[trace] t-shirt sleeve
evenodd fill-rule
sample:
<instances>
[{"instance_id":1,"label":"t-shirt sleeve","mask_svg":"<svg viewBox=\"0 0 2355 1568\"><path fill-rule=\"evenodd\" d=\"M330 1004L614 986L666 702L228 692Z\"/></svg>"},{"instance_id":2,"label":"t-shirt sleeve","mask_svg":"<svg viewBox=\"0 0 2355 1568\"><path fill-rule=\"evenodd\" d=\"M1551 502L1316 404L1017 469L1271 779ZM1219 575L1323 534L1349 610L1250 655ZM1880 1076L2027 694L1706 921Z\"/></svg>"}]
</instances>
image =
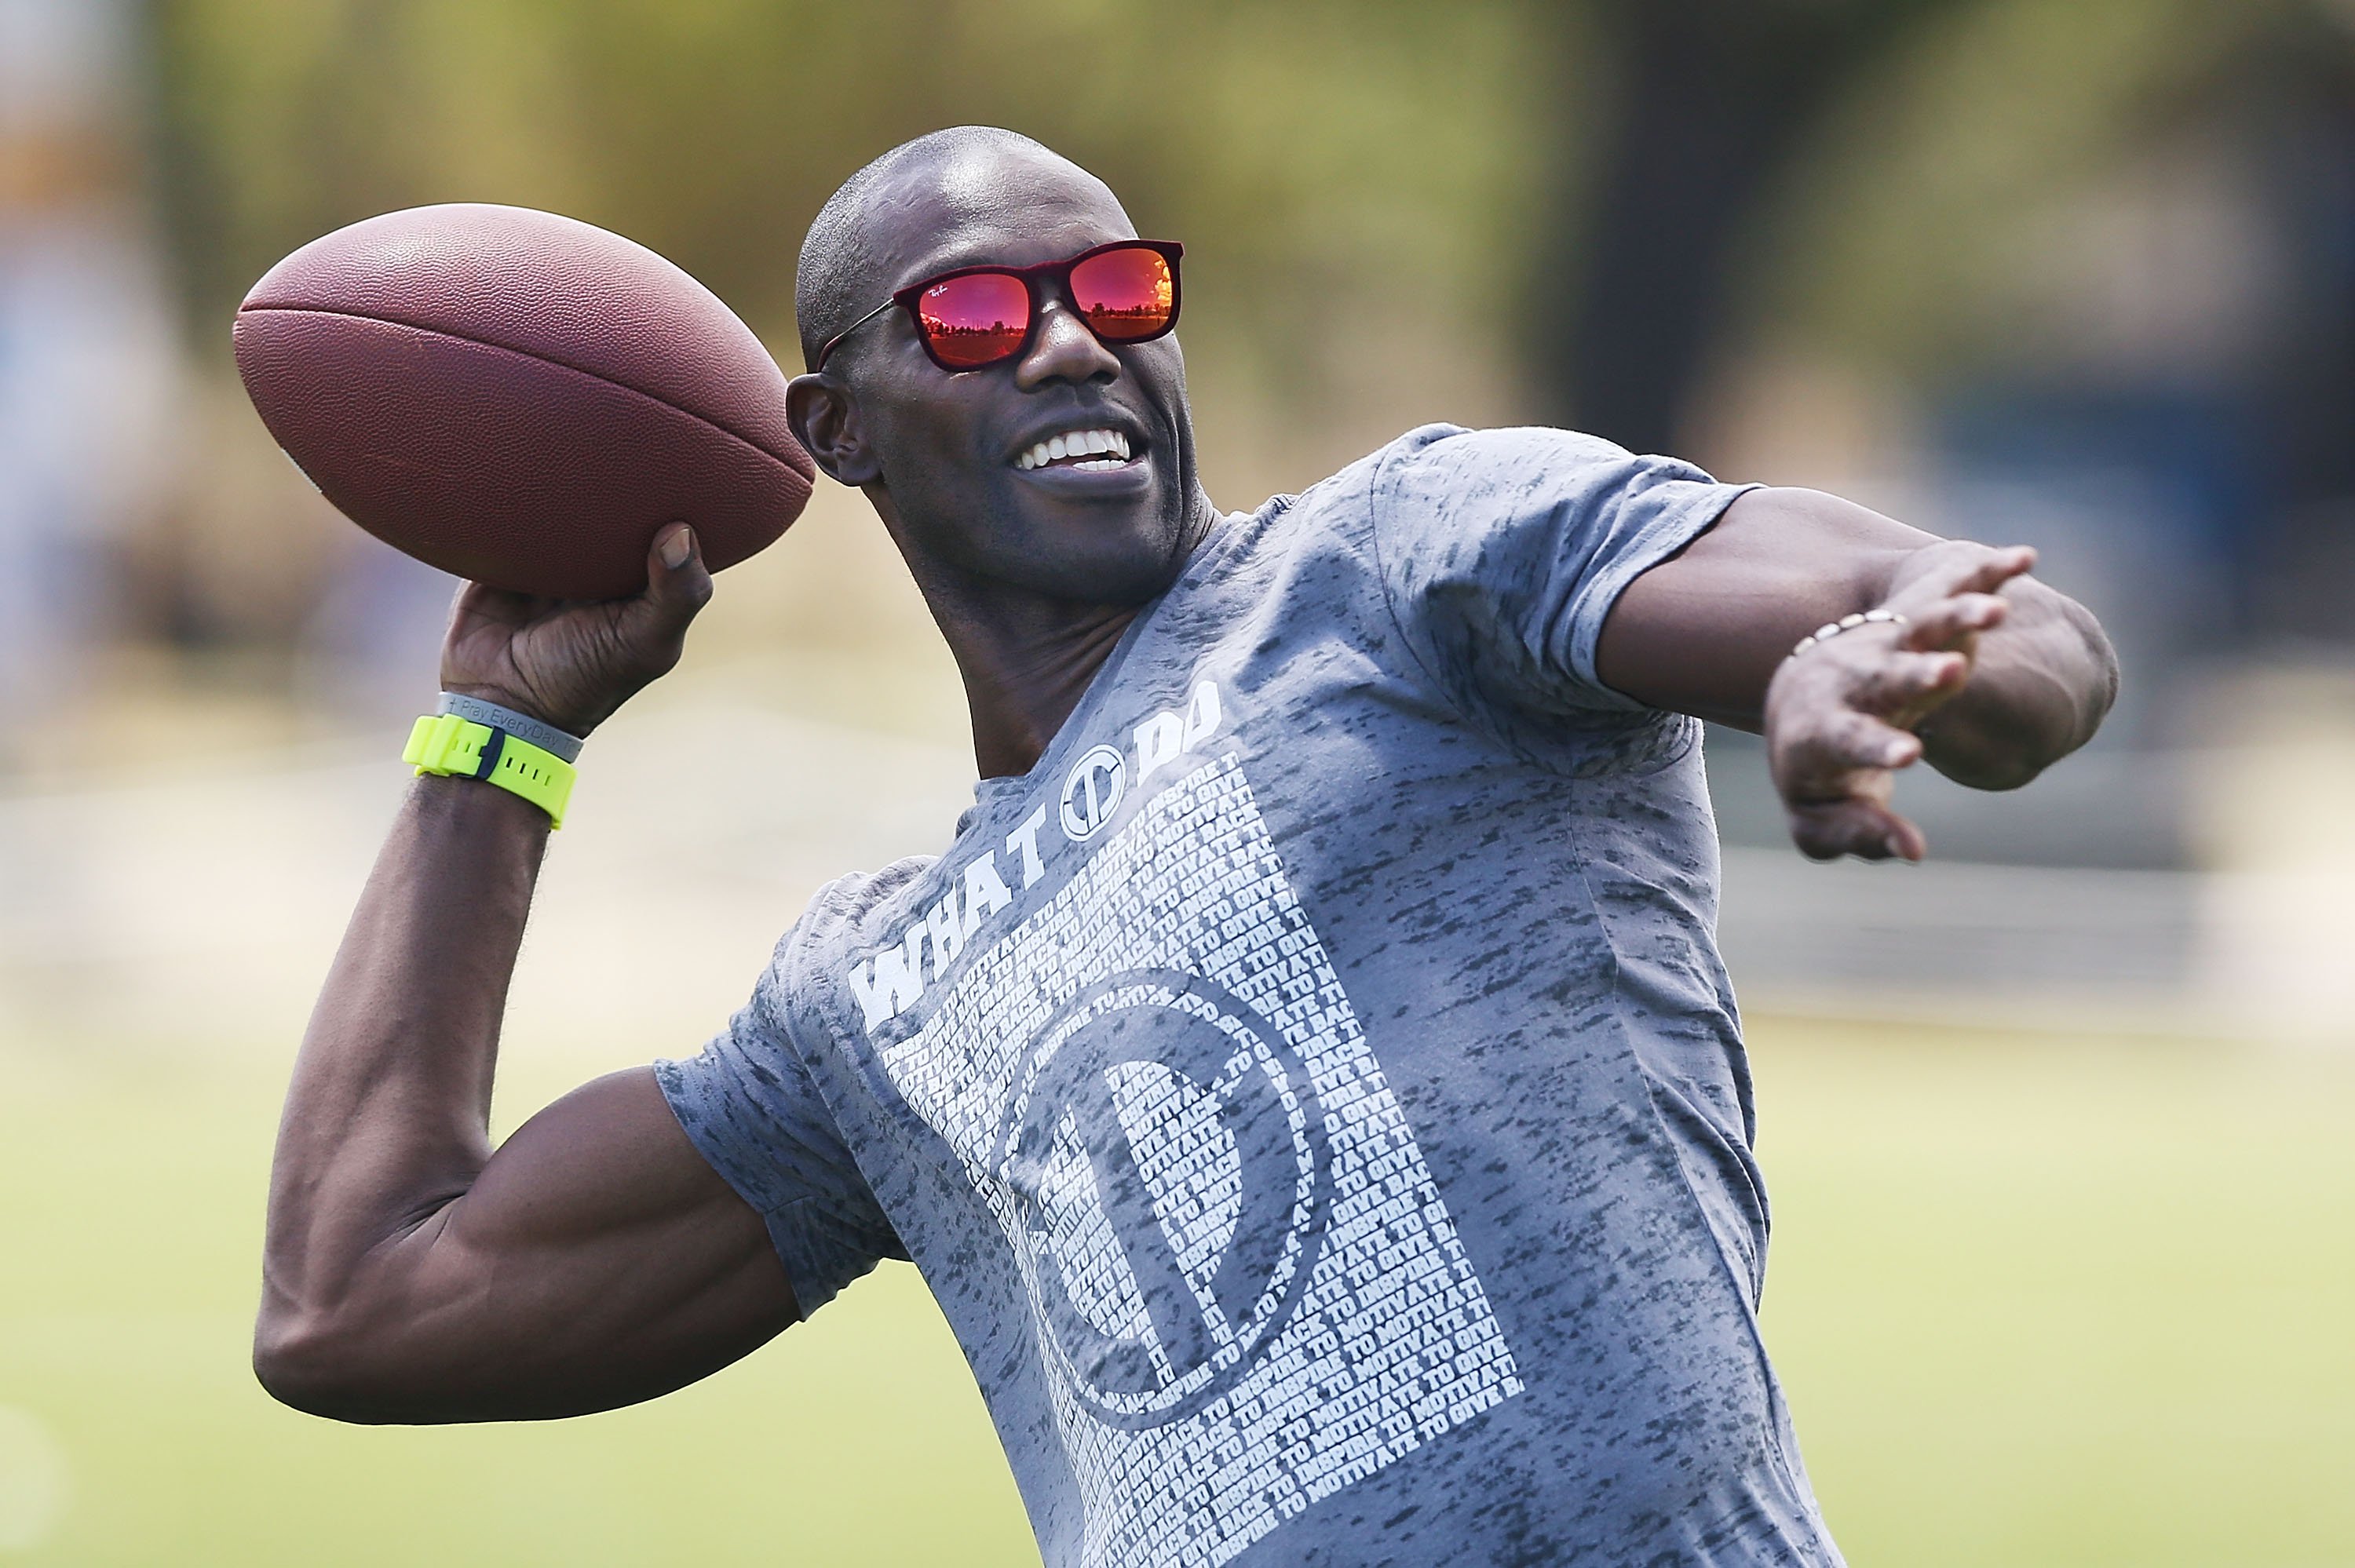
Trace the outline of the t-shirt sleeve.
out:
<instances>
[{"instance_id":1,"label":"t-shirt sleeve","mask_svg":"<svg viewBox=\"0 0 2355 1568\"><path fill-rule=\"evenodd\" d=\"M1641 705L1604 685L1595 669L1596 647L1604 620L1626 586L1706 531L1748 486L1721 485L1690 463L1636 455L1598 438L1545 428L1470 431L1441 428L1414 433L1393 447L1372 479L1375 542L1391 612L1410 649L1446 695L1469 711L1506 709L1542 715L1641 711Z\"/></svg>"},{"instance_id":2,"label":"t-shirt sleeve","mask_svg":"<svg viewBox=\"0 0 2355 1568\"><path fill-rule=\"evenodd\" d=\"M884 1258L907 1258L907 1252L862 1176L792 1036L776 993L780 977L773 969L750 1004L696 1058L655 1063L657 1079L677 1118L697 1149L735 1191L762 1213L804 1318Z\"/></svg>"}]
</instances>

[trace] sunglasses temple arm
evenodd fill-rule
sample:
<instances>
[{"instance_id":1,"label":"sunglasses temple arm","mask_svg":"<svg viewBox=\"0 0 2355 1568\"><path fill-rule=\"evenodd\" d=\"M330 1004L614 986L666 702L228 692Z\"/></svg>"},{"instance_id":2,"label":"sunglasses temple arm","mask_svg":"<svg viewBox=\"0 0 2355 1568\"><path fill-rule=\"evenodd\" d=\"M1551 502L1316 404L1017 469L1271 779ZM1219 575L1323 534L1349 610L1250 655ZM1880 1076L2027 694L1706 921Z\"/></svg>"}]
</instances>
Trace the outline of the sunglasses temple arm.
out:
<instances>
[{"instance_id":1,"label":"sunglasses temple arm","mask_svg":"<svg viewBox=\"0 0 2355 1568\"><path fill-rule=\"evenodd\" d=\"M837 333L823 345L817 356L814 369L822 371L826 360L856 330L869 321L891 309L899 302L895 297L887 299Z\"/></svg>"}]
</instances>

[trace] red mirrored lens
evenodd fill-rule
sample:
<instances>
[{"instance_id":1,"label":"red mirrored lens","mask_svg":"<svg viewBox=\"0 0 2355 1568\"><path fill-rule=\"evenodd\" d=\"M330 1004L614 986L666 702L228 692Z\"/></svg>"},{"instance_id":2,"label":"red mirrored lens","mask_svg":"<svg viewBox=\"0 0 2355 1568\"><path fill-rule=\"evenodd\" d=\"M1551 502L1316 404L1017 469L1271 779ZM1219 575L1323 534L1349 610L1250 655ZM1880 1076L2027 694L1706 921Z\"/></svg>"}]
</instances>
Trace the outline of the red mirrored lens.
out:
<instances>
[{"instance_id":1,"label":"red mirrored lens","mask_svg":"<svg viewBox=\"0 0 2355 1568\"><path fill-rule=\"evenodd\" d=\"M974 273L943 281L925 289L916 301L920 326L932 350L944 362L960 366L979 366L1018 353L1029 329L1029 292L1020 279L1001 273Z\"/></svg>"},{"instance_id":2,"label":"red mirrored lens","mask_svg":"<svg viewBox=\"0 0 2355 1568\"><path fill-rule=\"evenodd\" d=\"M1122 248L1092 256L1073 268L1070 275L1071 299L1100 337L1124 342L1149 337L1169 329L1174 315L1176 294L1175 279L1167 259L1158 251L1142 248Z\"/></svg>"}]
</instances>

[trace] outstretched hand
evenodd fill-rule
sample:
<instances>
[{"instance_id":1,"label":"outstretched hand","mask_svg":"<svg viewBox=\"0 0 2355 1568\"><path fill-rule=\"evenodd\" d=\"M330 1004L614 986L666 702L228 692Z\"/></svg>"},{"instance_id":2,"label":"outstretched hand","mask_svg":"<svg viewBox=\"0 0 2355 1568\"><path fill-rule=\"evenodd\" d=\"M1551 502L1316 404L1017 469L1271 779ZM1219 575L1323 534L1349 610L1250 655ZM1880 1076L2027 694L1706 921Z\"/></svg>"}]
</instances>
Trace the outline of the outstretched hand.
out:
<instances>
[{"instance_id":1,"label":"outstretched hand","mask_svg":"<svg viewBox=\"0 0 2355 1568\"><path fill-rule=\"evenodd\" d=\"M441 660L442 689L516 709L575 736L585 736L632 695L677 664L687 627L711 597L712 584L691 528L677 523L659 533L648 550L648 587L631 598L591 602L559 600L469 583L457 595Z\"/></svg>"},{"instance_id":2,"label":"outstretched hand","mask_svg":"<svg viewBox=\"0 0 2355 1568\"><path fill-rule=\"evenodd\" d=\"M1903 624L1872 623L1848 630L1783 662L1768 687L1764 718L1770 768L1798 848L1812 858L1923 859L1927 843L1918 827L1890 808L1895 772L1923 757L1919 728L1971 680L1979 636L2001 625L2009 609L1998 590L2033 567L2037 555L2026 546L1998 549L1957 541L1917 552L1881 608L1903 618Z\"/></svg>"}]
</instances>

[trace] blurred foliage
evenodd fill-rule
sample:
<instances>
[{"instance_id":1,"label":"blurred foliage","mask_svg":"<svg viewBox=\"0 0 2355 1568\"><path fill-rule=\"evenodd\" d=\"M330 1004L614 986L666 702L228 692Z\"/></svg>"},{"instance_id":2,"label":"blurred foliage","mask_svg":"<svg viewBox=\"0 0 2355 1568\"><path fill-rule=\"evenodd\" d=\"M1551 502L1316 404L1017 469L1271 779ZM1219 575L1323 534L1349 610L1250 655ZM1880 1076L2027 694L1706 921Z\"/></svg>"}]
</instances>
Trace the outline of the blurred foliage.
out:
<instances>
[{"instance_id":1,"label":"blurred foliage","mask_svg":"<svg viewBox=\"0 0 2355 1568\"><path fill-rule=\"evenodd\" d=\"M1976 0L1588 0L1598 25L1587 43L1597 111L1592 155L1563 169L1570 182L1540 197L1556 260L1530 280L1539 351L1529 367L1549 417L1643 450L1674 450L1689 433L1689 416L1731 326L1753 217L1774 199L1828 113L1927 24Z\"/></svg>"},{"instance_id":2,"label":"blurred foliage","mask_svg":"<svg viewBox=\"0 0 2355 1568\"><path fill-rule=\"evenodd\" d=\"M2083 232L2122 176L2187 150L2190 140L2232 134L2236 96L2264 97L2286 51L2318 60L2355 61L2355 9L2336 0L1981 0L1942 17L1849 95L1795 166L1790 190L1769 216L1744 316L1785 338L1892 369L1911 379L1943 378L2050 357L2070 307L2084 294L2070 270L2130 273L2152 237L2111 232L2082 244Z\"/></svg>"},{"instance_id":3,"label":"blurred foliage","mask_svg":"<svg viewBox=\"0 0 2355 1568\"><path fill-rule=\"evenodd\" d=\"M945 123L998 122L1037 136L1105 176L1146 231L1184 237L1194 248L1196 297L1295 344L1308 341L1348 294L1423 292L1448 310L1505 297L1521 253L1514 199L1550 146L1527 137L1547 88L1529 40L1555 24L1507 0L1431 7L1401 0L1220 0L1155 9L1087 0L880 0L850 8L794 0L156 0L164 184L197 341L218 355L229 311L254 277L287 250L334 227L387 208L438 200L498 200L555 208L629 233L700 276L775 343L789 340L793 262L805 224L839 179L891 143Z\"/></svg>"},{"instance_id":4,"label":"blurred foliage","mask_svg":"<svg viewBox=\"0 0 2355 1568\"><path fill-rule=\"evenodd\" d=\"M1710 280L1692 283L1715 362L1764 332L1909 372L2038 347L2030 322L2069 291L2051 278L2055 226L2264 38L2294 23L2343 47L2349 7L2338 0L1209 0L1147 10L1103 0L879 0L850 10L801 0L152 0L163 190L196 342L217 364L234 300L277 257L329 228L383 209L434 200L491 199L552 207L627 232L696 271L774 343L789 341L793 260L805 223L842 176L897 140L959 121L1005 124L1038 136L1107 177L1143 228L1191 244L1193 331L1296 412L1439 355L1531 373L1539 404L1571 409L1571 381L1641 372L1573 362L1614 301L1576 302L1588 257L1603 255L1614 298L1639 300L1647 276L1679 267L1665 209L1627 200L1651 165L1622 146L1628 132L1675 143L1631 99L1679 83L1698 105L1740 98L1759 125L1686 123L1691 135L1773 140L1777 151L1729 188L1699 179L1688 199L1741 207L1723 306ZM1327 330L1339 320L1380 323L1369 351Z\"/></svg>"},{"instance_id":5,"label":"blurred foliage","mask_svg":"<svg viewBox=\"0 0 2355 1568\"><path fill-rule=\"evenodd\" d=\"M1908 419L1949 387L2107 368L2163 376L2236 332L2331 449L2354 391L2323 322L2350 286L2321 264L2290 293L2270 285L2264 252L2309 191L2260 192L2254 174L2355 139L2355 86L2338 108L2328 70L2355 76L2355 0L1208 0L1148 9L1098 0L877 0L850 9L800 0L149 0L155 167L190 336L219 394L201 417L190 503L147 576L202 606L137 619L220 629L207 639L278 641L324 566L252 548L249 535L294 535L308 497L265 500L288 476L222 378L230 310L252 280L284 253L344 222L418 202L490 199L554 208L630 234L700 276L780 349L791 345L794 259L806 221L843 176L900 139L964 121L1030 132L1106 177L1143 229L1188 242L1188 354L1208 484L1225 505L1302 487L1414 423L1555 418L1757 476L1810 480L1802 447L1855 451L1866 468L1919 437ZM2297 125L2255 123L2293 88L2308 95ZM2311 461L2303 492L2344 492L2348 476ZM2283 334L2303 334L2309 370L2288 376Z\"/></svg>"}]
</instances>

